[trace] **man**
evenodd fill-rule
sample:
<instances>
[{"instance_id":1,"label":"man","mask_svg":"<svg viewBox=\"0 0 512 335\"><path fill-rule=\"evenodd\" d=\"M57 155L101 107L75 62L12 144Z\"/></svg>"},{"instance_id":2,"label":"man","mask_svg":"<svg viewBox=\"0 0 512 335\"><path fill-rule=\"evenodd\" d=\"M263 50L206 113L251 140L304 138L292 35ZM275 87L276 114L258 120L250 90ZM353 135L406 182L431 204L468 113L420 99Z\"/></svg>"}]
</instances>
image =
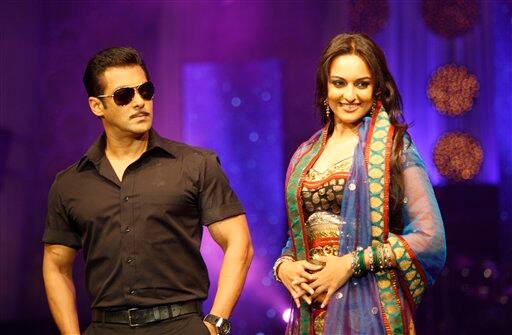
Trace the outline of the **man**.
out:
<instances>
[{"instance_id":1,"label":"man","mask_svg":"<svg viewBox=\"0 0 512 335\"><path fill-rule=\"evenodd\" d=\"M92 322L85 334L228 334L230 326L228 319L241 292L252 257L253 251L244 211L213 153L162 138L152 128L154 89L140 55L133 48L109 48L95 55L88 63L84 76L90 110L102 121L104 133L78 162L58 174L50 190L44 241L43 275L51 312L62 334L80 334L72 275L72 267L77 249L83 248L86 265L86 284L92 299ZM200 253L200 245L203 225L207 226L211 235L225 252L218 283L218 288L211 312L202 320L201 302L206 299L209 285L207 270Z\"/></svg>"}]
</instances>

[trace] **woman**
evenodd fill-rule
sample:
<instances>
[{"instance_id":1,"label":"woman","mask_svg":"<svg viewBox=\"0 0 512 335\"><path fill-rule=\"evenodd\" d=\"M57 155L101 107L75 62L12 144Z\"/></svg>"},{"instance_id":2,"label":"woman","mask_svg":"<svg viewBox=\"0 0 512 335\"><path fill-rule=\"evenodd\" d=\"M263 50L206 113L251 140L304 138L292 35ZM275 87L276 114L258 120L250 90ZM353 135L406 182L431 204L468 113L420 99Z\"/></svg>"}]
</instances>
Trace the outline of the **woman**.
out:
<instances>
[{"instance_id":1,"label":"woman","mask_svg":"<svg viewBox=\"0 0 512 335\"><path fill-rule=\"evenodd\" d=\"M287 327L287 334L414 334L413 311L421 299L426 287L432 284L444 265L445 257L445 243L442 219L423 163L410 139L402 119L400 94L387 66L383 53L371 39L362 34L341 34L333 38L324 51L317 73L316 104L321 113L324 127L299 147L290 162L286 180L286 195L290 237L280 257L274 265L274 276L288 289L297 307Z\"/></svg>"}]
</instances>

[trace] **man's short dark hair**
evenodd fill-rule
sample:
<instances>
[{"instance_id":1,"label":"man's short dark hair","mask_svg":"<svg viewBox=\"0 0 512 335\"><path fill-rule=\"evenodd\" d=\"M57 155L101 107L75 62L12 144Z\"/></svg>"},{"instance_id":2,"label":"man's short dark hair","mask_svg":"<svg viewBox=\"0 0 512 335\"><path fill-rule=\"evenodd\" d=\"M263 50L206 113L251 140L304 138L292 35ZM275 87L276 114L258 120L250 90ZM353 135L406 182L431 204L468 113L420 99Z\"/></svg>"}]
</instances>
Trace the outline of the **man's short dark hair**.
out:
<instances>
[{"instance_id":1,"label":"man's short dark hair","mask_svg":"<svg viewBox=\"0 0 512 335\"><path fill-rule=\"evenodd\" d=\"M145 65L139 53L136 49L129 47L116 47L105 49L94 55L89 61L84 73L83 80L87 93L89 97L96 97L104 93L104 84L100 78L100 77L108 68L115 67L122 67L135 65L139 65L143 69L148 80L149 80L149 75Z\"/></svg>"}]
</instances>

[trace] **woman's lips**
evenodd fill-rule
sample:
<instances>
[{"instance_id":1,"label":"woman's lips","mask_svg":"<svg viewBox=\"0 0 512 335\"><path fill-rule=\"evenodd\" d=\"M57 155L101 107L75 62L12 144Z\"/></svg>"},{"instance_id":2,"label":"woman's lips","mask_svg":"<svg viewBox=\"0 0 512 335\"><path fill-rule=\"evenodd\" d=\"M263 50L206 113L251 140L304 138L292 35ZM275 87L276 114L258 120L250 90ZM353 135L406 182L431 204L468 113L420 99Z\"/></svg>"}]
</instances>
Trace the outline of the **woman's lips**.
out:
<instances>
[{"instance_id":1,"label":"woman's lips","mask_svg":"<svg viewBox=\"0 0 512 335\"><path fill-rule=\"evenodd\" d=\"M353 112L359 108L360 106L360 104L347 104L343 103L341 104L340 104L343 110L347 112Z\"/></svg>"}]
</instances>

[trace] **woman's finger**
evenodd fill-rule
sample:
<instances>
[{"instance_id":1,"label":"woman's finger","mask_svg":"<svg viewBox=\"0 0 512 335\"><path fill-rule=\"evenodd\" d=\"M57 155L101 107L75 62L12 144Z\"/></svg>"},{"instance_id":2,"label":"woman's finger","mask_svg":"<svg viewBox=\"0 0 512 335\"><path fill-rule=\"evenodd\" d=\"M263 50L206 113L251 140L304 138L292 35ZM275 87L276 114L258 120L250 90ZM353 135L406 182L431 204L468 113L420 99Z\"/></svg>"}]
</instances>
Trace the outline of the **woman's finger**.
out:
<instances>
[{"instance_id":1,"label":"woman's finger","mask_svg":"<svg viewBox=\"0 0 512 335\"><path fill-rule=\"evenodd\" d=\"M288 287L287 285L287 289L288 289L290 293L293 297L298 296L301 294L300 289L301 288L291 285Z\"/></svg>"},{"instance_id":2,"label":"woman's finger","mask_svg":"<svg viewBox=\"0 0 512 335\"><path fill-rule=\"evenodd\" d=\"M315 271L321 270L323 267L322 265L318 265L304 261L304 263L302 263L303 267L308 270Z\"/></svg>"},{"instance_id":3,"label":"woman's finger","mask_svg":"<svg viewBox=\"0 0 512 335\"><path fill-rule=\"evenodd\" d=\"M302 278L306 278L308 281L312 279L310 279L312 275L312 274L309 273L303 270L303 271L299 273Z\"/></svg>"},{"instance_id":4,"label":"woman's finger","mask_svg":"<svg viewBox=\"0 0 512 335\"><path fill-rule=\"evenodd\" d=\"M303 277L299 277L295 279L290 283L293 285L298 285L302 283L304 283L308 281L309 280Z\"/></svg>"},{"instance_id":5,"label":"woman's finger","mask_svg":"<svg viewBox=\"0 0 512 335\"><path fill-rule=\"evenodd\" d=\"M300 286L302 289L311 295L314 294L314 291L307 283L303 282L305 283L301 283Z\"/></svg>"},{"instance_id":6,"label":"woman's finger","mask_svg":"<svg viewBox=\"0 0 512 335\"><path fill-rule=\"evenodd\" d=\"M297 294L291 287L287 287L289 291L290 295L291 295L294 302L298 309L299 307L300 309L300 294Z\"/></svg>"},{"instance_id":7,"label":"woman's finger","mask_svg":"<svg viewBox=\"0 0 512 335\"><path fill-rule=\"evenodd\" d=\"M321 308L324 308L328 303L333 293L333 290L329 289L327 292L325 297L321 305Z\"/></svg>"},{"instance_id":8,"label":"woman's finger","mask_svg":"<svg viewBox=\"0 0 512 335\"><path fill-rule=\"evenodd\" d=\"M311 298L306 295L303 295L301 298L309 305L311 305L312 301Z\"/></svg>"},{"instance_id":9,"label":"woman's finger","mask_svg":"<svg viewBox=\"0 0 512 335\"><path fill-rule=\"evenodd\" d=\"M315 288L312 284L311 287L314 288L314 293L311 296L312 299L314 299L318 296L327 291L328 287L320 284L318 284Z\"/></svg>"},{"instance_id":10,"label":"woman's finger","mask_svg":"<svg viewBox=\"0 0 512 335\"><path fill-rule=\"evenodd\" d=\"M300 288L298 286L295 290L295 293L292 294L292 297L295 298L299 298L305 294L306 292Z\"/></svg>"},{"instance_id":11,"label":"woman's finger","mask_svg":"<svg viewBox=\"0 0 512 335\"><path fill-rule=\"evenodd\" d=\"M309 286L316 291L319 287L323 284L321 280L317 278L317 279L311 282L309 282Z\"/></svg>"},{"instance_id":12,"label":"woman's finger","mask_svg":"<svg viewBox=\"0 0 512 335\"><path fill-rule=\"evenodd\" d=\"M309 281L311 282L316 280L320 277L319 276L316 272L315 274L311 274L309 277Z\"/></svg>"}]
</instances>

